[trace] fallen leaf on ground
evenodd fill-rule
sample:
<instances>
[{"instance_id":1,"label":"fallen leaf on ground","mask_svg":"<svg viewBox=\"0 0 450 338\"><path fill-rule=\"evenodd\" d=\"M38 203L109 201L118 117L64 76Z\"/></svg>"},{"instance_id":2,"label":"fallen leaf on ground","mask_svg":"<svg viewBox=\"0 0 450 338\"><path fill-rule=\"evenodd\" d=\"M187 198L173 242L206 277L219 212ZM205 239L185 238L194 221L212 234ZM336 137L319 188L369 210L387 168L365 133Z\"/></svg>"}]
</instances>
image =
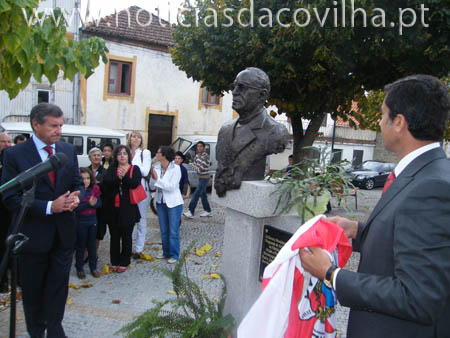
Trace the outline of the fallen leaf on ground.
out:
<instances>
[{"instance_id":1,"label":"fallen leaf on ground","mask_svg":"<svg viewBox=\"0 0 450 338\"><path fill-rule=\"evenodd\" d=\"M143 261L142 260L138 260L137 262L136 260L136 264L143 264Z\"/></svg>"},{"instance_id":2,"label":"fallen leaf on ground","mask_svg":"<svg viewBox=\"0 0 450 338\"><path fill-rule=\"evenodd\" d=\"M203 279L209 279L210 278L209 275L201 275L200 278Z\"/></svg>"},{"instance_id":3,"label":"fallen leaf on ground","mask_svg":"<svg viewBox=\"0 0 450 338\"><path fill-rule=\"evenodd\" d=\"M175 294L175 291L174 290L170 290L166 293L171 294Z\"/></svg>"},{"instance_id":4,"label":"fallen leaf on ground","mask_svg":"<svg viewBox=\"0 0 450 338\"><path fill-rule=\"evenodd\" d=\"M67 305L71 305L73 302L73 298L69 298L66 302Z\"/></svg>"},{"instance_id":5,"label":"fallen leaf on ground","mask_svg":"<svg viewBox=\"0 0 450 338\"><path fill-rule=\"evenodd\" d=\"M199 265L204 264L202 262L194 261L195 266L196 265Z\"/></svg>"},{"instance_id":6,"label":"fallen leaf on ground","mask_svg":"<svg viewBox=\"0 0 450 338\"><path fill-rule=\"evenodd\" d=\"M91 283L84 283L86 284L82 284L81 287L84 288L89 288L93 287L93 284Z\"/></svg>"},{"instance_id":7,"label":"fallen leaf on ground","mask_svg":"<svg viewBox=\"0 0 450 338\"><path fill-rule=\"evenodd\" d=\"M199 249L195 248L195 254L200 257L204 256L205 253L209 252L212 248L212 246L208 243L207 243L204 245Z\"/></svg>"},{"instance_id":8,"label":"fallen leaf on ground","mask_svg":"<svg viewBox=\"0 0 450 338\"><path fill-rule=\"evenodd\" d=\"M216 268L218 266L215 264L211 264L212 269L213 268Z\"/></svg>"},{"instance_id":9,"label":"fallen leaf on ground","mask_svg":"<svg viewBox=\"0 0 450 338\"><path fill-rule=\"evenodd\" d=\"M215 256L217 257L221 257L222 255L222 253L220 252L216 252Z\"/></svg>"},{"instance_id":10,"label":"fallen leaf on ground","mask_svg":"<svg viewBox=\"0 0 450 338\"><path fill-rule=\"evenodd\" d=\"M105 263L102 267L102 273L106 274L110 273L110 270L108 265L106 264Z\"/></svg>"},{"instance_id":11,"label":"fallen leaf on ground","mask_svg":"<svg viewBox=\"0 0 450 338\"><path fill-rule=\"evenodd\" d=\"M141 252L140 255L141 258L147 261L152 261L154 260L153 256L144 252Z\"/></svg>"},{"instance_id":12,"label":"fallen leaf on ground","mask_svg":"<svg viewBox=\"0 0 450 338\"><path fill-rule=\"evenodd\" d=\"M109 285L112 285L112 282L108 282L105 284Z\"/></svg>"},{"instance_id":13,"label":"fallen leaf on ground","mask_svg":"<svg viewBox=\"0 0 450 338\"><path fill-rule=\"evenodd\" d=\"M159 263L161 261L159 260L154 260L154 263Z\"/></svg>"},{"instance_id":14,"label":"fallen leaf on ground","mask_svg":"<svg viewBox=\"0 0 450 338\"><path fill-rule=\"evenodd\" d=\"M81 286L71 283L69 283L69 288L78 289L82 288L81 287Z\"/></svg>"},{"instance_id":15,"label":"fallen leaf on ground","mask_svg":"<svg viewBox=\"0 0 450 338\"><path fill-rule=\"evenodd\" d=\"M200 229L196 226L192 228L195 230L197 230Z\"/></svg>"},{"instance_id":16,"label":"fallen leaf on ground","mask_svg":"<svg viewBox=\"0 0 450 338\"><path fill-rule=\"evenodd\" d=\"M120 304L121 301L119 300L112 300L112 304Z\"/></svg>"},{"instance_id":17,"label":"fallen leaf on ground","mask_svg":"<svg viewBox=\"0 0 450 338\"><path fill-rule=\"evenodd\" d=\"M210 274L211 278L214 279L220 279L220 275L216 274L217 273L214 273Z\"/></svg>"},{"instance_id":18,"label":"fallen leaf on ground","mask_svg":"<svg viewBox=\"0 0 450 338\"><path fill-rule=\"evenodd\" d=\"M186 261L191 260L193 259L190 257L186 257L185 259Z\"/></svg>"},{"instance_id":19,"label":"fallen leaf on ground","mask_svg":"<svg viewBox=\"0 0 450 338\"><path fill-rule=\"evenodd\" d=\"M215 303L219 303L220 299L216 297L217 298L213 298L213 300Z\"/></svg>"}]
</instances>

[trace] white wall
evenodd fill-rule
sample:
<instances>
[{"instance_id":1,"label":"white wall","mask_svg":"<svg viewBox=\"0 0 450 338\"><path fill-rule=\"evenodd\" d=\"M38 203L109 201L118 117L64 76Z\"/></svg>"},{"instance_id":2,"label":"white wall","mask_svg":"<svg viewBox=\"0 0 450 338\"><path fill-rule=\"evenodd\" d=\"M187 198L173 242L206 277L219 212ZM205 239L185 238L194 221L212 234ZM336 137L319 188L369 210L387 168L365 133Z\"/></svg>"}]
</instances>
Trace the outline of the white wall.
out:
<instances>
[{"instance_id":1,"label":"white wall","mask_svg":"<svg viewBox=\"0 0 450 338\"><path fill-rule=\"evenodd\" d=\"M107 45L111 58L117 57L136 58L135 98L133 103L127 100L109 99L103 102L104 78L106 65L102 64L96 69L94 74L87 81L87 103L86 124L93 126L103 126L108 128L122 130L126 132L133 130L146 131L148 127L146 123L146 114L147 108L153 111L174 112L178 111L178 118L177 135L201 134L208 135L216 135L224 121L231 119L232 115L231 103L232 99L230 94L223 96L222 113L217 109L198 109L200 89L200 83L187 78L186 74L178 69L172 62L170 54L141 47L126 45L107 41Z\"/></svg>"}]
</instances>

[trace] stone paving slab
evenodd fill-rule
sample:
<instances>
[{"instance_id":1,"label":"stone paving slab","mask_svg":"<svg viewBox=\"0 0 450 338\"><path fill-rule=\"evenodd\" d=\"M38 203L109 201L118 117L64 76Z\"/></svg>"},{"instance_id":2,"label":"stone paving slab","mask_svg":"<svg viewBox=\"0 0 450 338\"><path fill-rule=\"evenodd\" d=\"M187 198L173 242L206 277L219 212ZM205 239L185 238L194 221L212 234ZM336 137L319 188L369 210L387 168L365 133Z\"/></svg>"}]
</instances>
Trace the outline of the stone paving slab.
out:
<instances>
[{"instance_id":1,"label":"stone paving slab","mask_svg":"<svg viewBox=\"0 0 450 338\"><path fill-rule=\"evenodd\" d=\"M68 338L81 338L112 337L122 327L143 312L153 306L152 299L161 301L175 296L167 293L172 288L169 279L160 272L151 268L156 266L173 268L164 259L158 263L141 260L132 260L132 268L121 274L116 273L105 275L97 280L88 274L86 280L80 281L76 276L76 270L72 268L70 282L77 285L91 283L93 287L69 290L69 305L67 305L63 324ZM183 218L180 231L181 249L185 248L194 240L198 241L196 247L200 247L207 243L212 245L213 249L202 257L191 254L191 260L187 261L189 276L193 279L213 298L219 296L221 282L217 280L204 280L199 277L212 272L220 272L221 258L215 256L216 252L222 252L222 248L225 214L224 209L211 202L214 216L202 218L198 216L202 210L200 202L194 219ZM381 189L372 191L359 191L358 196L358 210L354 211L354 198L348 196L347 200L349 209L343 209L343 205L333 210L330 215L338 214L359 220L365 220L381 194ZM146 245L143 251L154 256L161 250L159 227L156 216L149 214L149 221ZM348 308L338 307L337 311L338 319L338 337L345 338L348 313ZM0 311L0 337L8 337L9 327L9 307ZM109 239L108 234L101 244L99 255L99 269L105 264L109 264ZM21 302L18 302L17 338L28 338L25 327ZM356 269L359 259L359 254L353 254L346 266L351 269ZM114 304L118 299L120 304Z\"/></svg>"}]
</instances>

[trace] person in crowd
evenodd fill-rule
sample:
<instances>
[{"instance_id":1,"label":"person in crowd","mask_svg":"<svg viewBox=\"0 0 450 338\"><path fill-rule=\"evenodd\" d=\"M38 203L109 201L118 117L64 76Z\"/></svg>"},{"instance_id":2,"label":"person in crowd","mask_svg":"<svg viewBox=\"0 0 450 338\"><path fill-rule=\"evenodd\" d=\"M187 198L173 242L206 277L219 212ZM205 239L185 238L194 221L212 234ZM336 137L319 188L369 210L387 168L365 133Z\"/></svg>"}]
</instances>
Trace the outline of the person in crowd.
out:
<instances>
[{"instance_id":1,"label":"person in crowd","mask_svg":"<svg viewBox=\"0 0 450 338\"><path fill-rule=\"evenodd\" d=\"M77 271L77 275L79 279L83 279L86 277L83 266L84 264L84 255L86 248L88 252L90 270L93 277L99 278L100 274L97 270L96 235L97 227L96 209L101 206L100 189L96 182L93 172L88 168L80 168L80 170L85 190L85 194L79 205L75 210L77 214L77 230L76 253L76 262L75 266Z\"/></svg>"},{"instance_id":2,"label":"person in crowd","mask_svg":"<svg viewBox=\"0 0 450 338\"><path fill-rule=\"evenodd\" d=\"M100 148L94 147L89 150L88 154L89 160L92 163L87 167L93 172L95 179L96 177L96 182L94 183L101 184L102 182L102 177L104 169L103 165L102 164L102 152Z\"/></svg>"},{"instance_id":3,"label":"person in crowd","mask_svg":"<svg viewBox=\"0 0 450 338\"><path fill-rule=\"evenodd\" d=\"M10 136L5 133L0 133L0 151L4 151L2 150L8 147L11 147L12 145Z\"/></svg>"},{"instance_id":4,"label":"person in crowd","mask_svg":"<svg viewBox=\"0 0 450 338\"><path fill-rule=\"evenodd\" d=\"M108 169L111 164L112 160L112 156L114 148L112 144L107 143L102 146L102 152L103 156L102 163L104 169Z\"/></svg>"},{"instance_id":5,"label":"person in crowd","mask_svg":"<svg viewBox=\"0 0 450 338\"><path fill-rule=\"evenodd\" d=\"M200 217L211 217L212 213L210 205L208 201L206 189L209 181L209 173L210 161L209 156L205 150L205 144L202 140L197 143L197 153L192 164L192 168L198 177L198 184L194 192L193 196L189 205L189 210L184 213L184 216L188 218L193 218L195 211L199 198L201 198L202 203L204 211L200 215Z\"/></svg>"},{"instance_id":6,"label":"person in crowd","mask_svg":"<svg viewBox=\"0 0 450 338\"><path fill-rule=\"evenodd\" d=\"M0 262L1 262L6 251L6 246L5 242L7 237L10 224L11 220L11 216L8 210L0 199L0 217L1 221L0 230ZM3 165L3 150L11 146L11 140L9 136L4 133L0 133L0 178ZM4 275L0 277L0 293L5 293L9 291L8 284L8 278L6 270Z\"/></svg>"},{"instance_id":7,"label":"person in crowd","mask_svg":"<svg viewBox=\"0 0 450 338\"><path fill-rule=\"evenodd\" d=\"M126 270L130 263L132 248L132 234L135 223L139 221L140 215L137 205L130 203L130 189L136 189L141 182L141 172L138 166L131 166L131 152L129 148L124 145L119 145L113 152L113 162L103 176L103 194L105 195L103 211L106 223L108 224L111 239L110 244L110 256L111 262L110 271L122 273Z\"/></svg>"},{"instance_id":8,"label":"person in crowd","mask_svg":"<svg viewBox=\"0 0 450 338\"><path fill-rule=\"evenodd\" d=\"M147 215L151 198L149 183L149 177L151 165L151 152L143 147L143 138L140 132L134 130L129 136L127 144L131 151L132 157L132 164L140 168L142 177L141 183L145 190L147 197L142 201L138 203L138 206L141 217L136 230L136 237L135 252L133 256L134 259L138 259L144 248L147 230Z\"/></svg>"},{"instance_id":9,"label":"person in crowd","mask_svg":"<svg viewBox=\"0 0 450 338\"><path fill-rule=\"evenodd\" d=\"M294 158L292 154L290 156L289 154L288 161L288 166L286 168L286 173L289 173L292 169L292 168L294 165Z\"/></svg>"},{"instance_id":10,"label":"person in crowd","mask_svg":"<svg viewBox=\"0 0 450 338\"><path fill-rule=\"evenodd\" d=\"M184 162L185 158L184 154L180 151L175 152L175 156L174 160L175 164L179 165L181 170L181 176L179 184L180 191L184 200L185 199L189 196L188 195L189 182L187 169L181 164Z\"/></svg>"},{"instance_id":11,"label":"person in crowd","mask_svg":"<svg viewBox=\"0 0 450 338\"><path fill-rule=\"evenodd\" d=\"M168 263L172 264L177 262L180 252L180 245L179 228L183 206L183 199L179 188L179 184L181 176L181 171L178 165L173 162L175 154L174 150L168 146L161 146L156 153L156 157L159 163L151 169L151 178L150 185L156 189L155 199L160 228L163 252L157 255L158 259L168 258Z\"/></svg>"},{"instance_id":12,"label":"person in crowd","mask_svg":"<svg viewBox=\"0 0 450 338\"><path fill-rule=\"evenodd\" d=\"M91 163L88 167L93 173L95 178L95 183L99 185L101 191L103 176L105 170L102 161L102 152L100 148L94 147L89 150L88 155L89 159ZM97 224L96 229L96 240L95 244L97 259L100 242L104 237L106 233L106 225L103 219L102 207L101 206L96 209ZM89 259L88 253L85 257L84 261L87 262Z\"/></svg>"},{"instance_id":13,"label":"person in crowd","mask_svg":"<svg viewBox=\"0 0 450 338\"><path fill-rule=\"evenodd\" d=\"M353 240L353 250L362 253L357 272L338 268L331 264L328 254L316 247L309 247L310 251L301 248L300 254L302 265L307 272L320 279L334 289L340 304L351 308L346 336L350 338L409 337L450 337L450 228L449 224L450 210L450 165L440 144L447 126L450 109L450 97L448 89L438 78L425 75L412 75L385 86L385 98L381 108L382 117L379 123L385 148L395 153L399 161L386 182L380 200L366 222L361 223L338 216L326 219L343 227L345 234Z\"/></svg>"},{"instance_id":14,"label":"person in crowd","mask_svg":"<svg viewBox=\"0 0 450 338\"><path fill-rule=\"evenodd\" d=\"M14 136L14 145L15 145L25 142L27 139L25 135L21 134Z\"/></svg>"},{"instance_id":15,"label":"person in crowd","mask_svg":"<svg viewBox=\"0 0 450 338\"><path fill-rule=\"evenodd\" d=\"M31 108L30 121L34 134L25 142L4 150L4 165L2 175L2 183L6 182L32 167L44 161L55 153L63 153L68 158L64 166L41 177L37 182L34 202L25 215L21 230L29 239L19 255L18 267L26 325L30 337L43 337L46 330L46 338L60 338L66 336L62 324L68 293L69 277L76 237L76 220L74 212L84 194L84 188L79 171L76 149L73 145L60 141L63 122L63 112L57 105L41 103ZM22 200L22 194L20 189L3 194L3 200L8 209L17 216Z\"/></svg>"}]
</instances>

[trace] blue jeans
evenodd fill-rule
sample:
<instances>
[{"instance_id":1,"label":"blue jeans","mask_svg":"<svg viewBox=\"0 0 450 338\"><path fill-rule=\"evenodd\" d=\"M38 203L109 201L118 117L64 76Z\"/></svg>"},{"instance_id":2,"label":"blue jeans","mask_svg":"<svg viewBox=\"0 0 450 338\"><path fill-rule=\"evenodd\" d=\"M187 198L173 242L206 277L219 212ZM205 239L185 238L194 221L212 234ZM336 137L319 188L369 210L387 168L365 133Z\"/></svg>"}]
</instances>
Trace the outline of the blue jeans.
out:
<instances>
[{"instance_id":1,"label":"blue jeans","mask_svg":"<svg viewBox=\"0 0 450 338\"><path fill-rule=\"evenodd\" d=\"M179 205L170 209L165 203L156 203L157 210L160 227L161 236L163 251L163 255L170 258L178 259L180 252L180 245L179 228L183 206L184 205Z\"/></svg>"},{"instance_id":2,"label":"blue jeans","mask_svg":"<svg viewBox=\"0 0 450 338\"><path fill-rule=\"evenodd\" d=\"M189 209L193 216L197 205L199 198L201 198L203 209L208 212L212 212L207 198L206 189L209 179L199 178L197 187L196 188L193 195L189 205Z\"/></svg>"},{"instance_id":3,"label":"blue jeans","mask_svg":"<svg viewBox=\"0 0 450 338\"><path fill-rule=\"evenodd\" d=\"M89 265L91 272L97 270L97 262L96 245L95 247L96 240L97 228L96 224L86 223L82 219L78 218L77 230L76 253L76 262L75 267L78 272L84 271L83 267L84 263L84 254L87 247L89 261Z\"/></svg>"}]
</instances>

